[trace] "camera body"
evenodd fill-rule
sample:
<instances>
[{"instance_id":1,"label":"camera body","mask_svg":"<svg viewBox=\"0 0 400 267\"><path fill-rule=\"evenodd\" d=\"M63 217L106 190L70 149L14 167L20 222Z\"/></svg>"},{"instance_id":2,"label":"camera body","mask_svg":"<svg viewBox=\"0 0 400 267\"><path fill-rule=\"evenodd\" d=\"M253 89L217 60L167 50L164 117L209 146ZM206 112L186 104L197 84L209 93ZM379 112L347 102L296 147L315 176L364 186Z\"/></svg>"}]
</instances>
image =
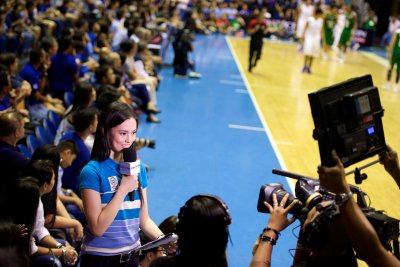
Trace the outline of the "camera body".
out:
<instances>
[{"instance_id":1,"label":"camera body","mask_svg":"<svg viewBox=\"0 0 400 267\"><path fill-rule=\"evenodd\" d=\"M384 111L381 105L378 89L373 84L371 75L360 76L319 90L308 95L315 128L313 132L313 138L318 141L321 161L322 165L327 166L333 166L331 151L335 149L342 162L345 167L377 154L385 150L386 146L382 122Z\"/></svg>"},{"instance_id":2,"label":"camera body","mask_svg":"<svg viewBox=\"0 0 400 267\"><path fill-rule=\"evenodd\" d=\"M285 190L282 184L278 183L273 183L262 185L260 189L257 206L257 210L262 213L269 213L268 208L263 204L266 202L273 206L273 199L272 195L276 193L278 204L286 194L290 195L284 207L286 207L296 199L299 201L289 212L303 224L310 210L314 207L318 210L319 214L301 235L303 242L311 248L319 248L325 241L326 237L326 230L330 223L334 223L334 219L340 214L338 206L334 202L335 198L335 194L325 190L319 186L319 180L301 176L287 172L274 170L274 173L282 172L291 177L297 179L295 190L295 196ZM368 206L365 200L366 194L358 187L350 185L350 189L357 199L357 203L369 221L373 226L377 233L383 246L389 251L393 251L397 257L399 253L399 243L398 239L400 234L399 224L399 220L388 216ZM319 205L323 201L333 201L327 205Z\"/></svg>"},{"instance_id":3,"label":"camera body","mask_svg":"<svg viewBox=\"0 0 400 267\"><path fill-rule=\"evenodd\" d=\"M333 200L332 195L325 194L320 192L319 187L319 183L317 180L313 180L304 178L297 181L295 191L296 196L294 196L289 192L284 189L283 185L279 183L275 183L267 184L261 186L257 206L257 210L262 213L269 213L268 208L264 205L264 201L272 205L273 203L272 195L276 193L278 202L279 203L286 194L289 194L289 198L284 206L286 207L292 203L295 199L299 200L295 205L289 212L302 222L306 219L309 211L318 204L325 200Z\"/></svg>"}]
</instances>

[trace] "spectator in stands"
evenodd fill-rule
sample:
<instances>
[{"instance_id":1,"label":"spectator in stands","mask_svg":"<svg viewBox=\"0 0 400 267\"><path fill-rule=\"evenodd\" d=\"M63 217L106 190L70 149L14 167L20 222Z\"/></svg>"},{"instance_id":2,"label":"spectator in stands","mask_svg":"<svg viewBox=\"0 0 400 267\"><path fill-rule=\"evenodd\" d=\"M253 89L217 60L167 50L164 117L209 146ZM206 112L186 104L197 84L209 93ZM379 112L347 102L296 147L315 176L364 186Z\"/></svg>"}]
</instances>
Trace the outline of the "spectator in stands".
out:
<instances>
[{"instance_id":1,"label":"spectator in stands","mask_svg":"<svg viewBox=\"0 0 400 267\"><path fill-rule=\"evenodd\" d=\"M7 182L16 178L19 171L20 171L29 163L29 159L21 152L17 146L18 141L19 141L24 137L25 133L23 117L19 113L15 112L9 112L7 113L0 114L0 168L2 172L2 177L0 189L1 192Z\"/></svg>"},{"instance_id":2,"label":"spectator in stands","mask_svg":"<svg viewBox=\"0 0 400 267\"><path fill-rule=\"evenodd\" d=\"M176 233L176 228L179 220L177 216L173 215L171 215L162 221L159 225L160 230L165 234ZM166 247L168 255L175 255L176 252L178 247L177 244L178 244L177 241L169 243Z\"/></svg>"},{"instance_id":3,"label":"spectator in stands","mask_svg":"<svg viewBox=\"0 0 400 267\"><path fill-rule=\"evenodd\" d=\"M51 91L53 96L59 99L63 99L65 92L73 92L75 85L78 81L79 68L75 56L75 50L72 37L67 36L63 36L58 42L59 46L58 49L58 53L51 58L51 65L49 71L49 80Z\"/></svg>"},{"instance_id":4,"label":"spectator in stands","mask_svg":"<svg viewBox=\"0 0 400 267\"><path fill-rule=\"evenodd\" d=\"M85 217L83 213L83 204L81 198L75 193L70 189L66 189L62 187L62 178L64 170L65 169L71 166L73 162L76 158L79 153L79 151L74 141L70 140L64 140L58 144L57 149L59 153L60 157L59 175L57 176L60 178L57 185L57 190L58 196L61 201L65 206L68 212L75 218L80 221L82 225L87 225Z\"/></svg>"},{"instance_id":5,"label":"spectator in stands","mask_svg":"<svg viewBox=\"0 0 400 267\"><path fill-rule=\"evenodd\" d=\"M393 15L389 17L389 23L387 32L382 36L381 41L381 47L384 48L388 46L391 42L392 37L396 31L396 30L400 28L400 20L398 16L397 17Z\"/></svg>"},{"instance_id":6,"label":"spectator in stands","mask_svg":"<svg viewBox=\"0 0 400 267\"><path fill-rule=\"evenodd\" d=\"M83 234L83 228L80 222L71 217L63 203L61 201L58 195L58 188L62 187L59 176L59 169L61 160L60 153L55 145L51 144L46 144L36 149L32 156L31 161L46 160L52 162L53 171L55 178L55 184L51 192L42 196L41 200L43 204L45 220L45 225L50 231L53 237L63 239L67 239L70 243L75 244L75 241L81 241ZM38 169L30 167L28 174L33 176L38 175Z\"/></svg>"},{"instance_id":7,"label":"spectator in stands","mask_svg":"<svg viewBox=\"0 0 400 267\"><path fill-rule=\"evenodd\" d=\"M38 121L42 119L46 118L49 110L55 111L56 113L60 115L64 113L65 109L62 104L61 100L53 98L50 95L46 93L45 89L47 81L47 72L48 66L45 61L45 52L41 49L33 49L30 54L30 62L24 65L20 73L21 78L29 82L32 88L32 93L28 101L28 105L27 106L33 121Z\"/></svg>"},{"instance_id":8,"label":"spectator in stands","mask_svg":"<svg viewBox=\"0 0 400 267\"><path fill-rule=\"evenodd\" d=\"M73 123L73 115L76 110L80 108L84 108L92 106L96 98L96 91L94 87L90 84L86 82L79 82L74 92L73 101L71 106L67 110L63 116L63 118L60 123L57 130L56 135L54 139L54 144L58 144L62 136L69 131L74 130ZM88 136L86 144L87 144L88 148L92 148L94 137Z\"/></svg>"},{"instance_id":9,"label":"spectator in stands","mask_svg":"<svg viewBox=\"0 0 400 267\"><path fill-rule=\"evenodd\" d=\"M73 190L78 196L80 195L78 178L83 167L90 159L90 153L89 149L85 146L85 141L88 136L95 133L97 128L98 118L98 111L94 108L89 107L85 108L81 108L75 111L73 115L73 119L74 131L67 132L60 140L72 140L76 143L79 152L76 158L73 162L71 166L65 169L62 179L62 183L65 188Z\"/></svg>"},{"instance_id":10,"label":"spectator in stands","mask_svg":"<svg viewBox=\"0 0 400 267\"><path fill-rule=\"evenodd\" d=\"M139 261L140 267L149 267L153 261L159 257L163 257L167 255L167 252L165 248L161 246L145 250L141 250L141 254L139 256ZM144 235L142 231L139 232L140 240L141 244L145 244L151 241L153 241L145 235Z\"/></svg>"},{"instance_id":11,"label":"spectator in stands","mask_svg":"<svg viewBox=\"0 0 400 267\"><path fill-rule=\"evenodd\" d=\"M155 105L157 105L156 89L158 84L156 77L146 77L139 74L136 68L134 58L137 52L137 44L131 40L127 40L120 43L120 49L121 57L124 57L122 69L128 76L130 83L145 83L149 92L151 102Z\"/></svg>"},{"instance_id":12,"label":"spectator in stands","mask_svg":"<svg viewBox=\"0 0 400 267\"><path fill-rule=\"evenodd\" d=\"M36 180L32 177L25 177L12 180L11 182L6 185L6 189L1 196L0 213L0 218L11 222L23 230L23 235L21 236L20 230L13 232L13 236L6 235L3 231L1 231L0 238L2 241L0 247L4 247L5 241L16 244L15 242L22 243L16 247L18 253L18 257L28 264L30 255L35 252L31 246L33 229L35 224L36 212L38 208L39 200L39 187ZM0 259L0 263L4 263L5 262ZM1 227L0 228L5 226L0 223Z\"/></svg>"},{"instance_id":13,"label":"spectator in stands","mask_svg":"<svg viewBox=\"0 0 400 267\"><path fill-rule=\"evenodd\" d=\"M228 207L223 200L216 196L212 195L196 195L187 200L184 206L181 207L178 217L179 219L176 232L179 237L178 242L178 246L179 254L171 256L157 258L152 264L151 267L176 266L200 266L204 267L209 266L228 266L226 255L226 251L229 235L229 231L228 227L231 223L231 219Z\"/></svg>"},{"instance_id":14,"label":"spectator in stands","mask_svg":"<svg viewBox=\"0 0 400 267\"><path fill-rule=\"evenodd\" d=\"M43 206L42 202L39 197L39 203L36 215L35 223L33 229L33 236L36 240L36 244L32 239L31 244L31 266L53 266L54 262L58 260L54 257L62 258L65 263L74 265L78 258L77 251L67 243L61 243L52 237L44 225L45 220ZM52 164L50 161L42 160L38 160L30 163L29 167L27 169L27 173L32 172L33 176L37 181L39 186L39 193L41 197L51 192L55 183L55 176Z\"/></svg>"},{"instance_id":15,"label":"spectator in stands","mask_svg":"<svg viewBox=\"0 0 400 267\"><path fill-rule=\"evenodd\" d=\"M7 30L11 32L16 33L17 39L17 47L9 47L13 50L9 50L9 52L17 53L24 56L29 54L34 43L34 36L32 32L26 24L28 19L26 10L23 2L15 2L11 11L6 15L5 19L5 23L7 27Z\"/></svg>"},{"instance_id":16,"label":"spectator in stands","mask_svg":"<svg viewBox=\"0 0 400 267\"><path fill-rule=\"evenodd\" d=\"M13 110L12 105L10 99L10 93L12 90L11 84L11 80L10 76L6 70L0 70L0 114L12 111Z\"/></svg>"},{"instance_id":17,"label":"spectator in stands","mask_svg":"<svg viewBox=\"0 0 400 267\"><path fill-rule=\"evenodd\" d=\"M32 89L29 83L21 78L18 73L18 60L15 54L11 53L0 54L0 64L4 65L10 75L12 88L14 89L15 96L12 100L14 108L19 112L25 116L29 116L29 112L25 108L25 99L29 97L32 93Z\"/></svg>"}]
</instances>

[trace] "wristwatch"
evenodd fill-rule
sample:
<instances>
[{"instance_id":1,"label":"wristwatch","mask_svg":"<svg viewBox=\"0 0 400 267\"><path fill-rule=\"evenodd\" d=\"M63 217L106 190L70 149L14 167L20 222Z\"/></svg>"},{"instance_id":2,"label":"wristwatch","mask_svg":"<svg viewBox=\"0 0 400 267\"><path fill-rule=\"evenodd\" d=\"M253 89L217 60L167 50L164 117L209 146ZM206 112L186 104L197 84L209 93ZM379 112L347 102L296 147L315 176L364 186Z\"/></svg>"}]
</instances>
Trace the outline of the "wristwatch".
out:
<instances>
[{"instance_id":1,"label":"wristwatch","mask_svg":"<svg viewBox=\"0 0 400 267\"><path fill-rule=\"evenodd\" d=\"M342 193L336 194L335 199L335 201L336 205L341 206L351 199L353 197L353 193L352 192L348 192L346 193Z\"/></svg>"},{"instance_id":2,"label":"wristwatch","mask_svg":"<svg viewBox=\"0 0 400 267\"><path fill-rule=\"evenodd\" d=\"M66 257L66 247L63 246L61 249L62 249L62 256L59 258L62 258L64 261Z\"/></svg>"},{"instance_id":3,"label":"wristwatch","mask_svg":"<svg viewBox=\"0 0 400 267\"><path fill-rule=\"evenodd\" d=\"M63 247L63 244L59 242L56 244L56 248L58 249Z\"/></svg>"}]
</instances>

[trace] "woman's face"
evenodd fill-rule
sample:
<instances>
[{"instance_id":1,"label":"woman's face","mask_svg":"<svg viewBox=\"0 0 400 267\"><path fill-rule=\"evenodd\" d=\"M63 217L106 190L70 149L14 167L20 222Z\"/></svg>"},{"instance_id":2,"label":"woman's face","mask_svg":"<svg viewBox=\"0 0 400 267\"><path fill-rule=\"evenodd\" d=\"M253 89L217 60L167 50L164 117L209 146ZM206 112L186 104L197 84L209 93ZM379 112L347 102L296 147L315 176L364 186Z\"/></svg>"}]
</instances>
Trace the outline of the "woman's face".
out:
<instances>
[{"instance_id":1,"label":"woman's face","mask_svg":"<svg viewBox=\"0 0 400 267\"><path fill-rule=\"evenodd\" d=\"M136 140L137 124L135 119L134 118L130 118L130 119L125 120L122 124L118 125L110 130L111 146L112 151L117 152L123 151L122 150L130 147L132 143Z\"/></svg>"}]
</instances>

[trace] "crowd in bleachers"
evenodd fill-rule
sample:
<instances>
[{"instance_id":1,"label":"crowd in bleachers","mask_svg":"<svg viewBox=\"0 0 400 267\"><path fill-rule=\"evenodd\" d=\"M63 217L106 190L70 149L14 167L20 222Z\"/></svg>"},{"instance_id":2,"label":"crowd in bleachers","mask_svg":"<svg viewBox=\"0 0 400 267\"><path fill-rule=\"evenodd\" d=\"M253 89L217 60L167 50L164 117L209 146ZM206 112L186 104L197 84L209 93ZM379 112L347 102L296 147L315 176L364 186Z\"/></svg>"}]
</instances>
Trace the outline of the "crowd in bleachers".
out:
<instances>
[{"instance_id":1,"label":"crowd in bleachers","mask_svg":"<svg viewBox=\"0 0 400 267\"><path fill-rule=\"evenodd\" d=\"M183 27L192 33L210 34L215 32L240 36L246 33L247 25L254 15L263 12L269 28L268 35L280 38L295 38L299 4L297 0L277 1L173 1L164 0L126 1L88 0L84 1L70 0L57 1L47 0L7 0L0 3L0 154L1 186L0 219L7 220L19 226L10 230L20 234L22 238L8 239L9 253L0 253L1 261L16 254L23 267L30 261L31 266L53 266L55 258L62 258L65 264L75 264L78 259L79 245L83 235L83 227L87 224L79 191L78 178L83 167L89 161L100 112L111 103L119 101L128 104L137 115L144 114L148 123L161 123L157 115L160 111L157 105L157 91L162 83L159 75L168 47L172 44L177 51L175 37ZM152 140L138 139L138 146L155 147Z\"/></svg>"}]
</instances>

